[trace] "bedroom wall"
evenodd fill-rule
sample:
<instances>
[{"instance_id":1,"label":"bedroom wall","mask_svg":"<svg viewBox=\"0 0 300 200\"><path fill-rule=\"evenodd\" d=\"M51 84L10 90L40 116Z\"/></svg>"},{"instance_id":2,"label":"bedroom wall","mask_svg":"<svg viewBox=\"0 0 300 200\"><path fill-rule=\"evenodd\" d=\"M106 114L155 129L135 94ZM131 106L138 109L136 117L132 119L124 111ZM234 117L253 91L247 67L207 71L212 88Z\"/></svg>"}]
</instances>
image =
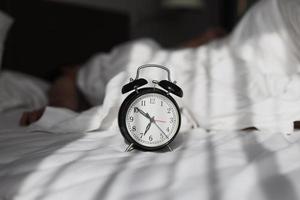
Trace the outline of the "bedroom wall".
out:
<instances>
[{"instance_id":1,"label":"bedroom wall","mask_svg":"<svg viewBox=\"0 0 300 200\"><path fill-rule=\"evenodd\" d=\"M89 58L96 53L110 51L112 47L129 40L129 20L127 15L123 13L106 10L94 9L90 7L84 7L71 4L66 4L37 0L22 1L16 0L7 0L5 5L2 8L14 18L14 23L10 30L7 38L5 42L5 49L3 56L2 69L14 70L29 74L49 80L53 80L60 72L61 66L71 66L83 63ZM111 26L111 24L116 24L116 26Z\"/></svg>"},{"instance_id":2,"label":"bedroom wall","mask_svg":"<svg viewBox=\"0 0 300 200\"><path fill-rule=\"evenodd\" d=\"M192 38L212 27L219 26L230 30L236 22L240 16L235 15L238 6L237 2L241 2L248 1L247 5L257 0L234 0L230 1L220 0L204 0L194 8L179 7L173 8L163 7L161 1L171 1L169 0L51 0L30 0L26 1L14 0L0 0L0 8L7 11L17 19L10 33L6 43L6 49L3 55L3 68L14 69L27 73L46 78L56 76L48 72L65 65L82 63L88 58L96 52L108 51L114 46L130 39L145 37L153 38L165 47L176 47L183 42Z\"/></svg>"},{"instance_id":3,"label":"bedroom wall","mask_svg":"<svg viewBox=\"0 0 300 200\"><path fill-rule=\"evenodd\" d=\"M169 9L162 6L162 0L100 0L47 0L49 1L64 2L76 4L84 6L89 6L96 8L114 10L120 11L126 13L130 16L130 34L131 38L150 37L158 41L161 45L169 47L174 46L182 42L187 40L213 26L219 26L221 21L219 13L220 13L220 0L197 0L199 3L196 8L177 8Z\"/></svg>"},{"instance_id":4,"label":"bedroom wall","mask_svg":"<svg viewBox=\"0 0 300 200\"><path fill-rule=\"evenodd\" d=\"M159 6L160 0L99 0L49 0L47 1L62 2L74 4L85 6L94 7L92 8L106 9L126 13L130 16L132 25L134 28L134 25L145 18L150 17L156 14L158 10Z\"/></svg>"}]
</instances>

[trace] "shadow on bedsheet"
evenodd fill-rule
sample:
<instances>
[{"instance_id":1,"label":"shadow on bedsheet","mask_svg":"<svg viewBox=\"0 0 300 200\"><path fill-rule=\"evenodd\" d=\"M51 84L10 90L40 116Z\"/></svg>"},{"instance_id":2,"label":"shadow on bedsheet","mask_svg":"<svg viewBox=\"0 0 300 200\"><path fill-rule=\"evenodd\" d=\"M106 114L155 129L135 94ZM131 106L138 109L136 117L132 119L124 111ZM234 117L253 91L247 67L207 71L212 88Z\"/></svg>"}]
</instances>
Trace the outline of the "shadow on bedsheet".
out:
<instances>
[{"instance_id":1,"label":"shadow on bedsheet","mask_svg":"<svg viewBox=\"0 0 300 200\"><path fill-rule=\"evenodd\" d=\"M182 162L184 155L185 150L187 147L187 141L189 140L190 134L184 134L184 138L183 139L183 134L179 134L181 135L177 135L180 137L178 141L180 141L180 145L181 145L180 150L177 152L176 157L177 158L174 158L172 163L170 164L167 180L164 188L161 189L166 191L168 191L164 193L164 197L161 199L167 200L171 200L173 199L172 194L170 191L172 189L170 189L174 184L176 179L175 178L176 175L179 167L179 163ZM177 143L178 144L179 144L179 142ZM180 146L176 146L178 147Z\"/></svg>"},{"instance_id":2,"label":"shadow on bedsheet","mask_svg":"<svg viewBox=\"0 0 300 200\"><path fill-rule=\"evenodd\" d=\"M62 148L71 143L82 138L83 134L58 134L60 135L38 132L40 133L27 133L22 131L23 135L17 135L18 139L8 137L4 142L9 145L13 148L11 152L17 151L18 155L11 154L16 158L5 165L1 165L1 169L2 173L6 170L6 174L1 176L0 182L1 188L0 187L1 195L0 199L5 195L8 199L12 199L16 198L16 195L20 195L22 198L22 194L23 187L30 175L37 170L42 163L45 158L52 155L57 151ZM2 150L10 150L10 148L2 148ZM39 182L34 184L40 184ZM47 185L44 187L47 188Z\"/></svg>"},{"instance_id":3,"label":"shadow on bedsheet","mask_svg":"<svg viewBox=\"0 0 300 200\"><path fill-rule=\"evenodd\" d=\"M219 174L217 168L217 159L214 145L213 143L211 134L209 134L206 139L206 149L208 154L207 163L207 179L209 187L208 188L208 200L220 200L221 198L221 192L219 189ZM207 92L206 97L206 115L209 120L211 116L212 104L211 106L212 99L210 99L210 95L212 92L212 76L211 72L212 66L213 65L212 60L210 48L207 48L206 53L206 58L205 62L206 64L205 69L205 73L207 78L206 91ZM208 133L210 132L208 129Z\"/></svg>"},{"instance_id":4,"label":"shadow on bedsheet","mask_svg":"<svg viewBox=\"0 0 300 200\"><path fill-rule=\"evenodd\" d=\"M134 151L130 152L122 152L123 156L114 166L116 167L108 174L103 182L99 188L95 193L91 199L109 199L110 195L114 193L114 187L116 183L118 186L118 181L124 170L128 170L132 161L136 161L138 156L145 156L141 151ZM90 153L87 151L82 153L79 157L75 159L71 162L63 166L57 170L57 173L48 180L46 185L51 186L62 174L68 170L68 168L72 166L72 164L77 162L85 158ZM169 175L170 179L168 181L169 184L166 184L166 186L170 186L173 181L172 177L174 176L176 169L177 163L179 163L183 151L181 150L182 153L178 153L176 158L171 166L173 167L169 171ZM176 139L175 144L172 144L172 148L176 149L180 146L182 149L186 148L181 144L188 140L188 137L183 138L181 133ZM150 154L145 161L150 164L158 157L156 153L163 153L168 151L168 148L155 153L151 153ZM37 200L46 198L48 192L51 192L46 187L45 190L36 198ZM98 147L104 146L108 141L103 141ZM136 184L136 178L137 177L133 176L133 183L131 184ZM135 175L139 173L139 168L134 171ZM122 199L131 199L133 198L128 196ZM140 167L140 171L142 172L144 169ZM162 198L167 200L172 198ZM162 189L167 189L166 187Z\"/></svg>"},{"instance_id":5,"label":"shadow on bedsheet","mask_svg":"<svg viewBox=\"0 0 300 200\"><path fill-rule=\"evenodd\" d=\"M263 146L256 135L257 131L246 131L242 134L239 134L242 147L248 164L253 165L256 171L256 180L258 184L256 187L259 191L259 196L255 196L257 191L250 190L253 192L251 198L256 199L262 198L260 195L262 195L263 199L270 200L280 200L284 199L295 200L299 199L296 191L291 181L285 176L281 174L280 170L276 157L275 153ZM236 89L240 89L240 86L243 86L244 91L242 91L248 101L248 106L252 104L249 90L250 86L250 81L248 76L239 76L239 73L237 73L241 68L242 65L236 61L239 59L232 59L235 70L235 83ZM253 116L249 114L247 119L242 116L236 120L236 128L240 124L244 124L246 119L248 120L248 124L252 124L253 120ZM239 98L236 94L237 110L245 105L239 105ZM264 33L265 35L260 35L256 36L258 40L261 37L267 37L267 35L272 33ZM236 53L232 51L230 52L232 58L237 58ZM250 74L247 67L243 67L244 73ZM280 122L280 116L277 115L276 118L277 122ZM277 105L273 105L273 109L279 109ZM250 110L249 113L253 113Z\"/></svg>"},{"instance_id":6,"label":"shadow on bedsheet","mask_svg":"<svg viewBox=\"0 0 300 200\"><path fill-rule=\"evenodd\" d=\"M81 155L77 157L77 158L66 164L65 164L59 168L53 176L51 176L49 180L48 179L45 185L46 186L44 190L42 191L41 192L39 196L34 199L39 200L46 199L47 195L51 193L51 189L49 187L53 184L58 180L59 180L60 176L63 176L68 170L68 169L72 167L72 165L77 163L81 161L89 155L91 151L89 150L99 149L104 146L108 143L110 143L109 141L106 140L102 141L101 142L101 143L95 147L92 147L92 149L89 149L85 151L82 151ZM122 166L123 164L122 165L123 161L125 164L127 161L127 157L125 156L124 160L121 161L118 166ZM110 138L107 139L110 140ZM115 174L111 175L114 176L114 175ZM74 175L76 176L75 173ZM111 177L110 175L109 177Z\"/></svg>"},{"instance_id":7,"label":"shadow on bedsheet","mask_svg":"<svg viewBox=\"0 0 300 200\"><path fill-rule=\"evenodd\" d=\"M123 159L118 162L116 166L117 166L110 174L93 198L95 200L102 199L119 199L115 197L111 198L111 197L120 185L120 180L122 180L122 175L125 174L128 176L131 167L133 168L132 173L126 185L120 186L132 191L122 196L122 200L141 199L146 196L149 198L148 193L160 193L159 199L169 200L173 199L171 188L175 182L175 176L180 162L181 162L188 144L187 143L189 139L189 134L182 133L177 136L175 140L178 140L175 145L173 143L172 148L177 152L171 155L173 155L171 163L168 162L167 171L161 178L165 180L163 186L153 189L143 187L139 188L139 186L144 184L148 185L152 181L148 179L153 175L149 174L149 168L156 172L156 167L163 164L156 160L162 158L156 153L161 153L165 152L165 150L158 152L144 152L138 151L127 153L126 154ZM136 161L144 163L137 165L135 168L132 162L138 162Z\"/></svg>"},{"instance_id":8,"label":"shadow on bedsheet","mask_svg":"<svg viewBox=\"0 0 300 200\"><path fill-rule=\"evenodd\" d=\"M246 132L242 135L240 135L240 138L242 145L248 164L253 166L256 170L256 177L255 178L259 186L255 186L255 189L260 191L266 200L280 200L284 199L293 200L298 200L299 198L293 184L285 175L281 174L279 166L276 160L275 153L267 149L259 142L255 132ZM255 199L260 197L255 196L256 193L254 192L252 197ZM252 191L255 191L254 188L252 188Z\"/></svg>"},{"instance_id":9,"label":"shadow on bedsheet","mask_svg":"<svg viewBox=\"0 0 300 200\"><path fill-rule=\"evenodd\" d=\"M264 198L268 200L280 200L284 199L295 200L299 199L296 191L291 181L285 176L281 174L279 166L276 160L275 153L267 149L259 142L257 137L254 132L249 131L242 135L241 135L240 139L244 153L248 163L254 165L257 177L258 187L262 193ZM240 97L236 93L236 111L242 108L246 105L252 105L249 88L250 88L250 81L247 76L240 76L240 71L243 70L243 73L247 74L249 69L237 62L238 57L234 51L230 52L231 57L237 59L232 59L232 64L235 70L232 77L235 77L234 84L237 91L244 89L242 93L249 102L241 104ZM219 183L218 178L218 174L216 168L216 152L214 151L214 147L210 137L207 137L207 145L208 159L207 164L208 174L207 178L209 183L209 195L208 199L213 200L217 200L222 199L222 195L218 188ZM210 103L214 99L210 99L210 95L212 90L212 81L211 72L212 64L210 60L213 53L207 47L206 62L206 76L208 81L206 86L207 96L207 110L206 115L208 118L211 116L212 106ZM245 124L245 119L250 125L254 118L249 114L247 120L245 117L241 117L236 120L236 128L241 124ZM249 39L264 37L262 35L254 35L260 32L254 32L253 38L248 38ZM279 109L277 105L273 105L274 110ZM280 116L276 116L278 123L280 120ZM264 36L268 38L267 34L273 34L266 32ZM280 29L284 27L276 27ZM246 43L247 38L244 38ZM235 190L239 189L237 186ZM253 196L254 200L255 196ZM280 30L273 30L276 31Z\"/></svg>"},{"instance_id":10,"label":"shadow on bedsheet","mask_svg":"<svg viewBox=\"0 0 300 200\"><path fill-rule=\"evenodd\" d=\"M30 165L30 170L18 177L18 181L13 183L14 192L7 195L5 195L14 198L18 193L22 194L22 185L31 174L31 172L35 172L35 171L43 161L46 158L52 155L57 151L78 140L84 137L84 134L71 133L73 134L55 134L43 135L41 140L38 140L39 144L35 144L35 139L30 139L24 144L18 144L18 149L23 149L22 145L24 145L25 150L32 142L32 146L38 145L38 149L24 153L20 159L15 162L9 163L9 165L15 166L19 169L24 169L16 163L20 163L25 162L24 168L26 167L27 157L29 161L27 164ZM45 177L49 179L43 182L44 186L38 193L40 193L33 199L39 200L47 198L51 191L51 187L61 176L65 172L75 163L80 161L87 156L89 151L82 151L82 154L80 156L65 164L63 164L55 170L54 174L49 177ZM135 49L128 49L124 54L120 66L125 67L134 59L131 54ZM109 188L115 177L117 177L119 173L114 173L111 177L104 185L101 189L101 195L106 193ZM117 165L121 167L130 161L131 157L126 157ZM120 68L113 71L116 73L118 73L125 68ZM0 183L2 182L5 183L5 177L1 177ZM104 146L107 144L103 141L100 146ZM0 191L6 191L4 187ZM39 134L48 134L42 132ZM34 162L31 160L34 159ZM121 88L120 93L121 95ZM12 186L5 186L8 187ZM76 174L73 175L76 176Z\"/></svg>"}]
</instances>

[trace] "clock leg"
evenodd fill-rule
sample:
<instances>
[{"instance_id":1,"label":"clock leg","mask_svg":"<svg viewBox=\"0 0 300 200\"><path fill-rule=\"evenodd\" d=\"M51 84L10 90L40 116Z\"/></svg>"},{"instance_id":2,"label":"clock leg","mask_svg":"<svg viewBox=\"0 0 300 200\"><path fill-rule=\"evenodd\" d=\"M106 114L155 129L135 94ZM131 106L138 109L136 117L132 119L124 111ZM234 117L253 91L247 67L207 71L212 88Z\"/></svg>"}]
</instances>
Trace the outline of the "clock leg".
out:
<instances>
[{"instance_id":1,"label":"clock leg","mask_svg":"<svg viewBox=\"0 0 300 200\"><path fill-rule=\"evenodd\" d=\"M126 149L125 152L129 152L133 150L134 149L133 146L135 144L131 143Z\"/></svg>"}]
</instances>

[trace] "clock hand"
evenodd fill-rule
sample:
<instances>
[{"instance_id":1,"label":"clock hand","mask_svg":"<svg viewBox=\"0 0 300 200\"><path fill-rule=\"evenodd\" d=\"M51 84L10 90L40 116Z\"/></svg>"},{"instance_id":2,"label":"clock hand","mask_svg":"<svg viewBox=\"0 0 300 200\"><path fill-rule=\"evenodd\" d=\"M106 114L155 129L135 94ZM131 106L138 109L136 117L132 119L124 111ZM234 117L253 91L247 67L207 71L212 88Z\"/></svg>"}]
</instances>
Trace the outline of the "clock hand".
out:
<instances>
[{"instance_id":1,"label":"clock hand","mask_svg":"<svg viewBox=\"0 0 300 200\"><path fill-rule=\"evenodd\" d=\"M148 124L144 133L144 135L147 133L151 126L152 122L150 121Z\"/></svg>"},{"instance_id":2,"label":"clock hand","mask_svg":"<svg viewBox=\"0 0 300 200\"><path fill-rule=\"evenodd\" d=\"M150 119L151 122L151 118L149 114L147 113L146 113L137 107L134 107L134 109L135 109L139 112L144 116L149 119Z\"/></svg>"},{"instance_id":3,"label":"clock hand","mask_svg":"<svg viewBox=\"0 0 300 200\"><path fill-rule=\"evenodd\" d=\"M158 125L154 119L154 117L151 119L152 121L163 134L168 140L169 138L168 137L164 132Z\"/></svg>"},{"instance_id":4,"label":"clock hand","mask_svg":"<svg viewBox=\"0 0 300 200\"><path fill-rule=\"evenodd\" d=\"M167 121L161 120L155 120L155 122L167 123L165 122Z\"/></svg>"}]
</instances>

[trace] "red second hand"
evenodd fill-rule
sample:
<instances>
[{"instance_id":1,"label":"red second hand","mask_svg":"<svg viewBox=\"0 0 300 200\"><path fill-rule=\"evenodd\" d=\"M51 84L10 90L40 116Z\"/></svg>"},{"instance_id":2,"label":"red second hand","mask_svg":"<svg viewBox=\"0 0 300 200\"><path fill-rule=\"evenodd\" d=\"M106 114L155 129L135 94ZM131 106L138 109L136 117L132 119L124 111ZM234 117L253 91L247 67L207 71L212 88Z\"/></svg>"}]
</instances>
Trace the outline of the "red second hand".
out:
<instances>
[{"instance_id":1,"label":"red second hand","mask_svg":"<svg viewBox=\"0 0 300 200\"><path fill-rule=\"evenodd\" d=\"M160 122L165 123L167 122L163 120L157 120L155 119L156 122Z\"/></svg>"}]
</instances>

